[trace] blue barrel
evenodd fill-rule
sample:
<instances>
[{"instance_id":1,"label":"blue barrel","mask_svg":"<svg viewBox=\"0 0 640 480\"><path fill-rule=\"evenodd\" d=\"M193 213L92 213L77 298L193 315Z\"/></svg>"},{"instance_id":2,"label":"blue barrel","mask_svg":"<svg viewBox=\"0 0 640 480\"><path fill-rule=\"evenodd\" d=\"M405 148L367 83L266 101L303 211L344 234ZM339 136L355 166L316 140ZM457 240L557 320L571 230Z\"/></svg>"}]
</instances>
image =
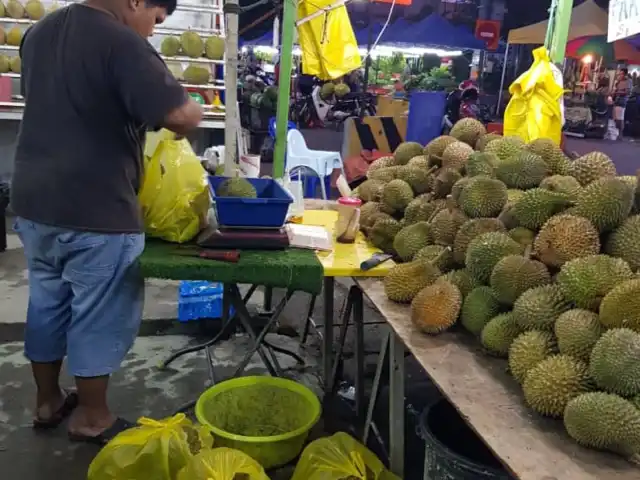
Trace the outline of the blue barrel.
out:
<instances>
[{"instance_id":1,"label":"blue barrel","mask_svg":"<svg viewBox=\"0 0 640 480\"><path fill-rule=\"evenodd\" d=\"M409 102L409 109L407 125L406 141L412 141L425 145L432 140L441 134L443 118L445 113L446 105L446 92L415 92L410 95Z\"/></svg>"}]
</instances>

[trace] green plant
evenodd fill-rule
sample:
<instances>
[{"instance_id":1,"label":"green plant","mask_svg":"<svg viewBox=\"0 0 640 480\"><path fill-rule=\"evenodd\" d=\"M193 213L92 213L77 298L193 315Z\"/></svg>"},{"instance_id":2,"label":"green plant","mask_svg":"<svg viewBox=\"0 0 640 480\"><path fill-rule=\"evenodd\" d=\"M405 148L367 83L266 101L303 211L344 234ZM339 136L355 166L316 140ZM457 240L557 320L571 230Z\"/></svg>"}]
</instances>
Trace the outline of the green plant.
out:
<instances>
[{"instance_id":1,"label":"green plant","mask_svg":"<svg viewBox=\"0 0 640 480\"><path fill-rule=\"evenodd\" d=\"M424 73L414 76L405 83L405 89L407 92L416 91L450 91L456 88L457 84L451 73L447 67L442 66L431 68L428 73Z\"/></svg>"}]
</instances>

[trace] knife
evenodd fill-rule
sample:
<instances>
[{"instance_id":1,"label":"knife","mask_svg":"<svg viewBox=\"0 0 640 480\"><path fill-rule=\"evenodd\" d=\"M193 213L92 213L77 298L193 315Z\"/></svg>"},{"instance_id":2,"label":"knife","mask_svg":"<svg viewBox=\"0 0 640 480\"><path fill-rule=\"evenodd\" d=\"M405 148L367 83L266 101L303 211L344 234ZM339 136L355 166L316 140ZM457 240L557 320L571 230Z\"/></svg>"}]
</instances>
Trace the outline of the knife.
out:
<instances>
[{"instance_id":1,"label":"knife","mask_svg":"<svg viewBox=\"0 0 640 480\"><path fill-rule=\"evenodd\" d=\"M360 270L365 271L372 269L377 266L387 261L388 260L393 258L393 255L389 254L381 253L377 253L370 258L364 261L360 265Z\"/></svg>"}]
</instances>

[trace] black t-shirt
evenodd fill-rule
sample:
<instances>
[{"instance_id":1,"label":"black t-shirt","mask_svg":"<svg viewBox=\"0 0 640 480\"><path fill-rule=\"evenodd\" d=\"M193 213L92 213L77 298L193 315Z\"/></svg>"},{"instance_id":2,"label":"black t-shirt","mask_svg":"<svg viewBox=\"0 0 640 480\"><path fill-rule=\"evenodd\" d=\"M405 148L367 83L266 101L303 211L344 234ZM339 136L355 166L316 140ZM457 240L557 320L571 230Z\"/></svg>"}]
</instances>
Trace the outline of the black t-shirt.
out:
<instances>
[{"instance_id":1,"label":"black t-shirt","mask_svg":"<svg viewBox=\"0 0 640 480\"><path fill-rule=\"evenodd\" d=\"M143 231L143 221L137 197L143 174L143 148L146 130L158 127L167 114L187 101L186 91L174 78L152 46L135 32L106 13L81 4L74 4L47 15L25 34L20 50L22 61L21 83L26 104L18 138L11 194L11 208L17 215L43 224L85 231L122 233Z\"/></svg>"}]
</instances>

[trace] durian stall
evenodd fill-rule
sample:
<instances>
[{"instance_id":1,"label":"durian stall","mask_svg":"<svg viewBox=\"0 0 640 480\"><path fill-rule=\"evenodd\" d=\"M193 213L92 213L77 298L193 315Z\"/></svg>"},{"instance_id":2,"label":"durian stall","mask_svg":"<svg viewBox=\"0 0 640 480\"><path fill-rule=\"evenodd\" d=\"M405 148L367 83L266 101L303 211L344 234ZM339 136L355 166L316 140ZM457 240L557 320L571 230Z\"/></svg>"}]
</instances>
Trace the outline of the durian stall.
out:
<instances>
[{"instance_id":1,"label":"durian stall","mask_svg":"<svg viewBox=\"0 0 640 480\"><path fill-rule=\"evenodd\" d=\"M205 111L200 127L204 129L225 129L225 108L221 97L225 90L225 80L223 76L225 44L225 20L222 0L211 0L202 4L184 4L179 2L175 13L166 20L165 26L156 28L154 36L149 40L158 50L172 72L192 96L202 104ZM0 71L1 77L11 77L13 85L8 91L19 92L18 83L20 76L20 60L18 54L20 41L25 30L51 11L73 2L66 1L10 0L6 3L0 3ZM19 95L6 95L0 102L0 120L21 120L25 100Z\"/></svg>"}]
</instances>

